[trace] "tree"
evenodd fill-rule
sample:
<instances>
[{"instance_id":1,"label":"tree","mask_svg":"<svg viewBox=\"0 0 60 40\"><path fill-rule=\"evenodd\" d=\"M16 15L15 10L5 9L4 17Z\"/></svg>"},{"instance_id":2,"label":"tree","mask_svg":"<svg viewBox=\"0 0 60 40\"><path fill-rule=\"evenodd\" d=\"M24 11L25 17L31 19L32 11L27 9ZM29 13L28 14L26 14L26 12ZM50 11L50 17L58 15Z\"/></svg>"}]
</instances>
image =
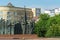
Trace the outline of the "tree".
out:
<instances>
[{"instance_id":1,"label":"tree","mask_svg":"<svg viewBox=\"0 0 60 40\"><path fill-rule=\"evenodd\" d=\"M45 37L45 35L49 25L49 20L50 16L47 14L40 14L39 20L35 25L35 32L38 36Z\"/></svg>"},{"instance_id":2,"label":"tree","mask_svg":"<svg viewBox=\"0 0 60 40\"><path fill-rule=\"evenodd\" d=\"M60 27L57 23L56 26L54 23L51 27L50 25L50 28L47 32L45 36L48 37L59 37L60 35Z\"/></svg>"},{"instance_id":3,"label":"tree","mask_svg":"<svg viewBox=\"0 0 60 40\"><path fill-rule=\"evenodd\" d=\"M58 15L54 15L56 16L51 17L47 14L41 14L39 18L39 20L35 25L35 32L38 36L43 37L60 37L60 14Z\"/></svg>"},{"instance_id":4,"label":"tree","mask_svg":"<svg viewBox=\"0 0 60 40\"><path fill-rule=\"evenodd\" d=\"M59 20L60 16L60 15L56 15L52 17L50 17L50 27L47 31L46 35L44 36L49 37L59 37L60 35L60 18Z\"/></svg>"}]
</instances>

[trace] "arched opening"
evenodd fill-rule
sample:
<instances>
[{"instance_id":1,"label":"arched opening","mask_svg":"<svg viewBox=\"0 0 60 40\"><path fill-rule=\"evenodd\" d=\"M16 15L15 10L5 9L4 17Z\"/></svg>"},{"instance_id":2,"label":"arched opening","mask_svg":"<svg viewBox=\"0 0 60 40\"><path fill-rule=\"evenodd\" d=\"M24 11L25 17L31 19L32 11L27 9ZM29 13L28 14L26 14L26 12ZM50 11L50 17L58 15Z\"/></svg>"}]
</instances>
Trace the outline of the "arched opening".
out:
<instances>
[{"instance_id":1,"label":"arched opening","mask_svg":"<svg viewBox=\"0 0 60 40\"><path fill-rule=\"evenodd\" d=\"M22 30L21 23L16 23L18 24L15 24L14 30L14 34L22 34Z\"/></svg>"}]
</instances>

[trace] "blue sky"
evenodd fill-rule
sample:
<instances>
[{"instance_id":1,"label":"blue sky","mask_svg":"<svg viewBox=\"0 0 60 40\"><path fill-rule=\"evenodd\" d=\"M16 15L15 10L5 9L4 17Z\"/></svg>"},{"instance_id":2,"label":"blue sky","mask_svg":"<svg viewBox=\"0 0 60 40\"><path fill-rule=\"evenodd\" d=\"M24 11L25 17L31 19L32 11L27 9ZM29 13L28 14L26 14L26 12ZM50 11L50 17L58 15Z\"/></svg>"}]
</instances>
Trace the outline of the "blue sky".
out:
<instances>
[{"instance_id":1,"label":"blue sky","mask_svg":"<svg viewBox=\"0 0 60 40\"><path fill-rule=\"evenodd\" d=\"M59 8L60 6L60 0L0 0L0 6L2 6L7 5L10 1L14 6L23 7L25 4L26 6L27 7L33 7L37 8L35 7L47 9L55 8Z\"/></svg>"}]
</instances>

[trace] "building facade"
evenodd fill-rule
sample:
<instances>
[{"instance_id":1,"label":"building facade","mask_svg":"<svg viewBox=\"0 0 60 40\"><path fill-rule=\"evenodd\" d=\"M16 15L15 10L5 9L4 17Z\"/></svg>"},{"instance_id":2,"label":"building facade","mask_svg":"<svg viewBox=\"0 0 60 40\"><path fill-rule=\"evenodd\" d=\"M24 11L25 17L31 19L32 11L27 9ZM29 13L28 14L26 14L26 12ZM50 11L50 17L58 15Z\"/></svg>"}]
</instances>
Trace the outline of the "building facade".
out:
<instances>
[{"instance_id":1,"label":"building facade","mask_svg":"<svg viewBox=\"0 0 60 40\"><path fill-rule=\"evenodd\" d=\"M45 9L44 13L49 14L51 16L57 15L60 14L60 8L54 8L56 9L46 10Z\"/></svg>"},{"instance_id":2,"label":"building facade","mask_svg":"<svg viewBox=\"0 0 60 40\"><path fill-rule=\"evenodd\" d=\"M25 11L24 9L23 7L16 7L14 6L10 3L9 2L7 6L0 6L0 34L14 34L15 29L14 31L14 29L16 25L15 24L20 23L18 22L24 22L25 14L25 13L26 10L27 19L28 22L32 20L34 18L32 17L39 16L40 12L41 12L40 8L37 8L33 10L34 9L29 8L25 8L26 9ZM22 28L24 29L23 26ZM23 24L24 23L22 23L22 24ZM3 24L4 24L4 25L3 26ZM20 25L21 24L19 24L19 25ZM20 28L20 27L19 26L19 28ZM18 31L18 30L17 29L17 31Z\"/></svg>"},{"instance_id":3,"label":"building facade","mask_svg":"<svg viewBox=\"0 0 60 40\"><path fill-rule=\"evenodd\" d=\"M56 15L60 14L60 8L55 8L55 13Z\"/></svg>"},{"instance_id":4,"label":"building facade","mask_svg":"<svg viewBox=\"0 0 60 40\"><path fill-rule=\"evenodd\" d=\"M32 8L33 16L34 17L39 17L39 16L41 13L41 8Z\"/></svg>"},{"instance_id":5,"label":"building facade","mask_svg":"<svg viewBox=\"0 0 60 40\"><path fill-rule=\"evenodd\" d=\"M52 10L45 10L44 14L45 13L49 15L52 16L56 15L55 14L55 10L54 9Z\"/></svg>"}]
</instances>

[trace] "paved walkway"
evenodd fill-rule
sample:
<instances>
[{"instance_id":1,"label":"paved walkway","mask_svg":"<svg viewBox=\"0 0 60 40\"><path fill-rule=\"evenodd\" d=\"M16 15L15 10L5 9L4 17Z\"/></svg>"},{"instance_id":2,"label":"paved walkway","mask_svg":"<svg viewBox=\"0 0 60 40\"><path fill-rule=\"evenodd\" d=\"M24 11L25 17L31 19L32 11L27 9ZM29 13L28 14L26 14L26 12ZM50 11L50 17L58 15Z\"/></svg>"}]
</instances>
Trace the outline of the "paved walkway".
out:
<instances>
[{"instance_id":1,"label":"paved walkway","mask_svg":"<svg viewBox=\"0 0 60 40\"><path fill-rule=\"evenodd\" d=\"M37 35L33 34L34 35L28 34L24 34L26 35L19 34L21 35L0 35L0 40L60 40L60 38L42 38L40 37L41 38L37 37Z\"/></svg>"},{"instance_id":2,"label":"paved walkway","mask_svg":"<svg viewBox=\"0 0 60 40\"><path fill-rule=\"evenodd\" d=\"M60 38L39 38L37 39L0 39L1 40L60 40Z\"/></svg>"}]
</instances>

